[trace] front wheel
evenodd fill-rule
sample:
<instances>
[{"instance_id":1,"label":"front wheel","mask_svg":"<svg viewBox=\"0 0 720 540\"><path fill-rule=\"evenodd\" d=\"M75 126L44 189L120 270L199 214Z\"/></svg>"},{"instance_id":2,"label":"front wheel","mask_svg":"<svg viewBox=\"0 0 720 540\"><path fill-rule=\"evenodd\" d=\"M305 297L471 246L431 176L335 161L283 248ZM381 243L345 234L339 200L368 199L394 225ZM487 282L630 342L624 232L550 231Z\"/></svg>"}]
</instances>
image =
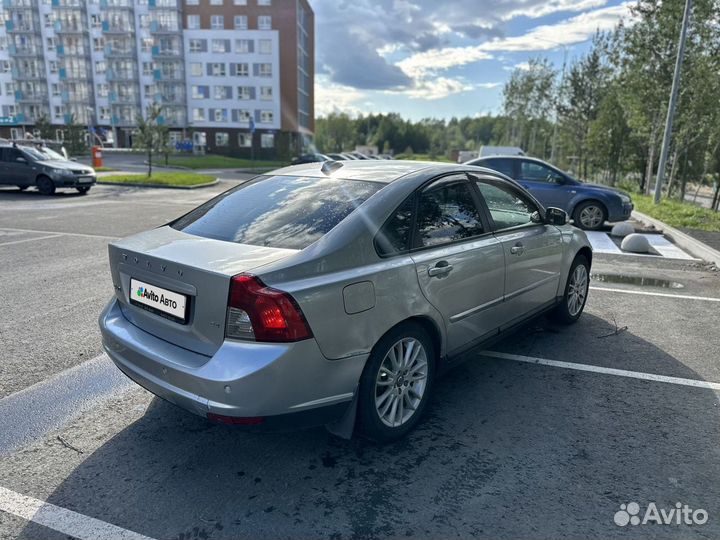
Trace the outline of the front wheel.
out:
<instances>
[{"instance_id":1,"label":"front wheel","mask_svg":"<svg viewBox=\"0 0 720 540\"><path fill-rule=\"evenodd\" d=\"M570 269L563 297L552 313L552 318L557 322L564 324L572 324L578 320L584 309L588 295L589 285L589 274L590 266L586 257L582 255L578 255L573 262Z\"/></svg>"},{"instance_id":2,"label":"front wheel","mask_svg":"<svg viewBox=\"0 0 720 540\"><path fill-rule=\"evenodd\" d=\"M42 195L53 195L56 189L53 180L46 176L40 176L36 181L37 188Z\"/></svg>"},{"instance_id":3,"label":"front wheel","mask_svg":"<svg viewBox=\"0 0 720 540\"><path fill-rule=\"evenodd\" d=\"M428 404L433 387L433 378L436 363L435 352L431 338L420 325L407 323L397 327L382 338L373 349L360 381L358 408L358 419L360 433L367 438L384 443L402 438L418 424Z\"/></svg>"},{"instance_id":4,"label":"front wheel","mask_svg":"<svg viewBox=\"0 0 720 540\"><path fill-rule=\"evenodd\" d=\"M78 192L82 195L84 195L88 193L90 189L90 186L82 186L76 188Z\"/></svg>"},{"instance_id":5,"label":"front wheel","mask_svg":"<svg viewBox=\"0 0 720 540\"><path fill-rule=\"evenodd\" d=\"M607 219L607 212L605 208L601 203L594 201L588 201L578 205L573 214L575 225L582 229L589 230L597 230L601 228Z\"/></svg>"}]
</instances>

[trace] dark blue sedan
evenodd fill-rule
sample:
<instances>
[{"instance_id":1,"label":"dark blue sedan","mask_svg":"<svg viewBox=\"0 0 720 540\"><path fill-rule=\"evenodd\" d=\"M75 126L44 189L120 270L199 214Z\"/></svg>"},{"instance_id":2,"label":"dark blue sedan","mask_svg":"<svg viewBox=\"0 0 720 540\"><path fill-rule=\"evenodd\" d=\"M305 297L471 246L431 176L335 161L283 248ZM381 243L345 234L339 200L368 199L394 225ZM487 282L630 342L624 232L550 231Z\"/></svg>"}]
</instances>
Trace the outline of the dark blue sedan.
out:
<instances>
[{"instance_id":1,"label":"dark blue sedan","mask_svg":"<svg viewBox=\"0 0 720 540\"><path fill-rule=\"evenodd\" d=\"M521 156L491 156L472 160L468 164L486 167L502 173L515 180L528 190L546 207L556 207L564 209L574 220L575 225L583 229L594 230L600 229L606 221L614 222L629 219L633 206L631 199L626 193L607 186L582 182L549 164L538 159Z\"/></svg>"}]
</instances>

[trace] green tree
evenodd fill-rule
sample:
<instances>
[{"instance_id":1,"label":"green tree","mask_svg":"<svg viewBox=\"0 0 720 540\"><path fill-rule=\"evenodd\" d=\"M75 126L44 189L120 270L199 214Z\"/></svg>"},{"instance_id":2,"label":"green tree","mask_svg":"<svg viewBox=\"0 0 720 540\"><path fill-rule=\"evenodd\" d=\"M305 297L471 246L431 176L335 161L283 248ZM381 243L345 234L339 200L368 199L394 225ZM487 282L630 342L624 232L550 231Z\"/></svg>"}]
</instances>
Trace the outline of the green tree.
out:
<instances>
[{"instance_id":1,"label":"green tree","mask_svg":"<svg viewBox=\"0 0 720 540\"><path fill-rule=\"evenodd\" d=\"M162 136L163 127L159 125L158 120L162 112L162 107L157 104L152 104L147 109L145 118L139 113L136 118L137 129L134 141L137 148L143 150L147 153L148 169L147 177L151 177L152 173L152 163L153 155L160 152L162 143Z\"/></svg>"},{"instance_id":2,"label":"green tree","mask_svg":"<svg viewBox=\"0 0 720 540\"><path fill-rule=\"evenodd\" d=\"M44 140L49 140L54 138L52 126L47 116L43 114L35 120L35 129L38 137Z\"/></svg>"},{"instance_id":3,"label":"green tree","mask_svg":"<svg viewBox=\"0 0 720 540\"><path fill-rule=\"evenodd\" d=\"M86 127L77 122L75 116L71 114L67 123L67 136L66 140L68 147L68 152L72 155L83 155L87 150L87 146L85 137L86 133Z\"/></svg>"}]
</instances>

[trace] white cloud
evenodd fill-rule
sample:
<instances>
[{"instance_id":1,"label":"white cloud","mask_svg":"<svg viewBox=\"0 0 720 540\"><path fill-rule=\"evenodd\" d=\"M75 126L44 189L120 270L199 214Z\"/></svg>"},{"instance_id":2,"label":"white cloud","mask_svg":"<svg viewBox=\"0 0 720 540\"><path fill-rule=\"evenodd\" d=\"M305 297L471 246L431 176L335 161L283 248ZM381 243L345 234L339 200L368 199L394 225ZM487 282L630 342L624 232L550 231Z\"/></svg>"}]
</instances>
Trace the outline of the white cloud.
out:
<instances>
[{"instance_id":1,"label":"white cloud","mask_svg":"<svg viewBox=\"0 0 720 540\"><path fill-rule=\"evenodd\" d=\"M517 69L525 71L529 70L530 67L529 62L525 61L527 62L522 62L512 65L507 65L503 66L503 69L507 71L513 71Z\"/></svg>"},{"instance_id":2,"label":"white cloud","mask_svg":"<svg viewBox=\"0 0 720 540\"><path fill-rule=\"evenodd\" d=\"M444 98L454 94L469 91L474 89L473 85L457 79L440 77L430 80L421 80L411 89L401 92L411 98L430 100L435 100Z\"/></svg>"},{"instance_id":3,"label":"white cloud","mask_svg":"<svg viewBox=\"0 0 720 540\"><path fill-rule=\"evenodd\" d=\"M435 49L424 52L414 54L400 61L396 64L401 70L411 77L415 78L454 67L476 62L480 60L492 59L492 55L480 49L480 46L470 46L466 47L451 47L439 49Z\"/></svg>"},{"instance_id":4,"label":"white cloud","mask_svg":"<svg viewBox=\"0 0 720 540\"><path fill-rule=\"evenodd\" d=\"M523 35L492 40L477 47L483 51L498 51L517 52L544 51L553 49L563 45L572 45L586 41L591 38L596 31L605 31L613 29L622 18L630 19L631 15L630 10L631 2L625 2L619 5L603 8L578 15L555 24L538 26Z\"/></svg>"},{"instance_id":5,"label":"white cloud","mask_svg":"<svg viewBox=\"0 0 720 540\"><path fill-rule=\"evenodd\" d=\"M524 16L530 18L539 18L551 14L559 12L580 12L589 9L604 6L608 0L551 0L538 5L517 7L502 15L502 20L507 21L519 16Z\"/></svg>"},{"instance_id":6,"label":"white cloud","mask_svg":"<svg viewBox=\"0 0 720 540\"><path fill-rule=\"evenodd\" d=\"M315 110L316 116L325 116L333 112L345 112L351 114L358 114L361 110L361 101L367 97L364 92L353 87L332 83L327 76L316 76L315 83Z\"/></svg>"}]
</instances>

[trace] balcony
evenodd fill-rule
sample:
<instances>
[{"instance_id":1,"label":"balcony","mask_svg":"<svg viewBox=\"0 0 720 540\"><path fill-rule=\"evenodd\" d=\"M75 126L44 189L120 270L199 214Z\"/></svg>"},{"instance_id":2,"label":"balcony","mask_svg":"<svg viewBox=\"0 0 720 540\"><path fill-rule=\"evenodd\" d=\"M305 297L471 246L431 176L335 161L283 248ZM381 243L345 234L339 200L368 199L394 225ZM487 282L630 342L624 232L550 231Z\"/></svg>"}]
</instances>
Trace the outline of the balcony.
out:
<instances>
[{"instance_id":1,"label":"balcony","mask_svg":"<svg viewBox=\"0 0 720 540\"><path fill-rule=\"evenodd\" d=\"M17 90L15 93L15 99L17 103L46 103L48 100L48 94L43 92L36 92Z\"/></svg>"},{"instance_id":2,"label":"balcony","mask_svg":"<svg viewBox=\"0 0 720 540\"><path fill-rule=\"evenodd\" d=\"M182 50L178 48L179 49L172 49L162 48L158 46L152 46L151 53L153 58L162 59L182 59Z\"/></svg>"},{"instance_id":3,"label":"balcony","mask_svg":"<svg viewBox=\"0 0 720 540\"><path fill-rule=\"evenodd\" d=\"M106 45L104 49L104 54L107 59L113 58L136 58L136 47L114 47Z\"/></svg>"},{"instance_id":4,"label":"balcony","mask_svg":"<svg viewBox=\"0 0 720 540\"><path fill-rule=\"evenodd\" d=\"M5 27L7 32L11 34L20 33L40 33L40 25L35 21L19 21L9 20L5 22Z\"/></svg>"},{"instance_id":5,"label":"balcony","mask_svg":"<svg viewBox=\"0 0 720 540\"><path fill-rule=\"evenodd\" d=\"M19 47L11 43L8 47L8 51L11 57L34 57L41 58L43 57L43 53L41 49L37 47L33 46L25 47Z\"/></svg>"},{"instance_id":6,"label":"balcony","mask_svg":"<svg viewBox=\"0 0 720 540\"><path fill-rule=\"evenodd\" d=\"M103 34L107 34L134 35L134 25L129 21L119 21L111 24L111 22L107 20L103 20L101 26Z\"/></svg>"}]
</instances>

